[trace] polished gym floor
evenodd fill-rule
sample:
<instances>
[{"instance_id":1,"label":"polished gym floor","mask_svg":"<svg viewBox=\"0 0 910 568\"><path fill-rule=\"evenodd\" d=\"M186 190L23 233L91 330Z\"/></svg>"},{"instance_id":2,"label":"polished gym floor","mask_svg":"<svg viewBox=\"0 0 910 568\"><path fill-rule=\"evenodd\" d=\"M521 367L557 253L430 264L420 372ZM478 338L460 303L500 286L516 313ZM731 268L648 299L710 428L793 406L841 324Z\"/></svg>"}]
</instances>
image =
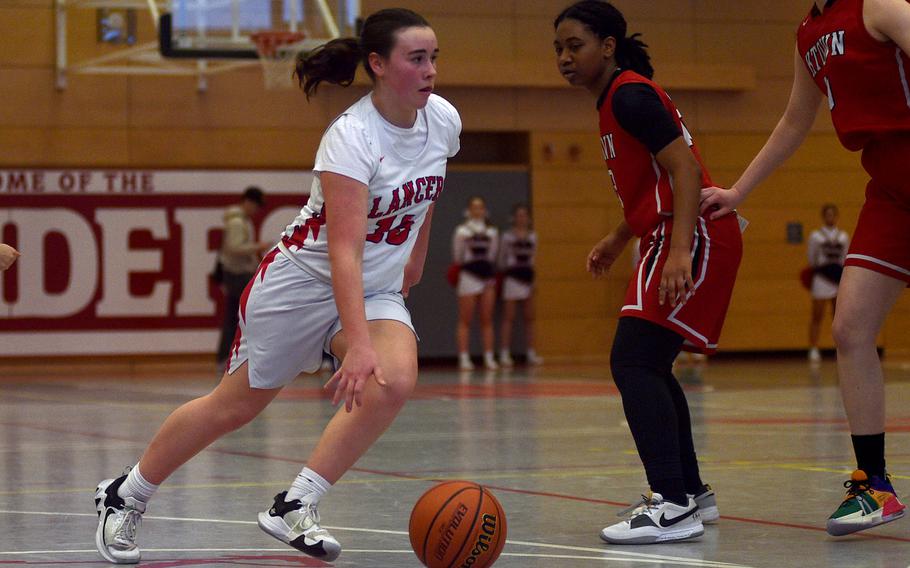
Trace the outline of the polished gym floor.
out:
<instances>
[{"instance_id":1,"label":"polished gym floor","mask_svg":"<svg viewBox=\"0 0 910 568\"><path fill-rule=\"evenodd\" d=\"M382 568L419 567L406 534L411 505L436 480L468 478L490 487L504 506L508 520L508 542L496 567L549 568L696 566L906 568L910 562L910 520L905 519L857 535L836 539L823 532L825 519L840 501L852 464L852 453L831 359L814 369L801 359L716 359L703 368L680 368L689 398L704 479L716 488L722 519L699 540L680 544L617 547L599 541L599 529L618 520L615 514L646 491L643 473L608 370L600 366L548 366L509 372L460 374L443 367L423 369L417 392L390 430L321 503L322 520L346 548L339 559L330 565L305 557L259 531L255 518L295 476L333 411L319 389L326 376L301 377L253 423L213 445L170 478L151 502L139 535L144 567L211 566L322 566ZM96 518L92 501L94 484L134 463L159 424L180 403L209 391L215 380L206 364L104 365L79 368L41 365L0 367L0 566L106 566L93 547ZM888 462L898 493L910 498L910 366L887 362Z\"/></svg>"}]
</instances>

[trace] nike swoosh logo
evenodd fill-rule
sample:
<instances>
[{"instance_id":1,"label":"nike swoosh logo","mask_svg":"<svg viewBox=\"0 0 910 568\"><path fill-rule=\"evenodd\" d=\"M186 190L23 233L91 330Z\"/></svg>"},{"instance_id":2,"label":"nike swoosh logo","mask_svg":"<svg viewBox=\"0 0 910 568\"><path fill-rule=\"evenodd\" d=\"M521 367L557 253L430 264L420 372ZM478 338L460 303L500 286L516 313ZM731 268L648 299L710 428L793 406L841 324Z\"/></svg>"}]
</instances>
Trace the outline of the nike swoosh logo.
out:
<instances>
[{"instance_id":1,"label":"nike swoosh logo","mask_svg":"<svg viewBox=\"0 0 910 568\"><path fill-rule=\"evenodd\" d=\"M698 510L697 508L693 508L693 509L684 514L678 516L672 519L667 519L664 512L659 520L659 525L664 528L670 527L695 514Z\"/></svg>"},{"instance_id":2,"label":"nike swoosh logo","mask_svg":"<svg viewBox=\"0 0 910 568\"><path fill-rule=\"evenodd\" d=\"M290 545L299 550L311 556L319 558L320 557L326 556L326 552L321 541L314 545L306 544L304 535L297 538L289 542Z\"/></svg>"}]
</instances>

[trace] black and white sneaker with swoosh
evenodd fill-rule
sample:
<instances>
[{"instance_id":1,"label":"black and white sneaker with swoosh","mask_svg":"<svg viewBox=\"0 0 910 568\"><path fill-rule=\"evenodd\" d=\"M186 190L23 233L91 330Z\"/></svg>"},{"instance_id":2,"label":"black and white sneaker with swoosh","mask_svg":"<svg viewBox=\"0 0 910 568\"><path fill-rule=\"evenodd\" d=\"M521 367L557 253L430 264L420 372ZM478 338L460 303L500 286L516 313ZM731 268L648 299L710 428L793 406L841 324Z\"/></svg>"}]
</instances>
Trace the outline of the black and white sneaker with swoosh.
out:
<instances>
[{"instance_id":1,"label":"black and white sneaker with swoosh","mask_svg":"<svg viewBox=\"0 0 910 568\"><path fill-rule=\"evenodd\" d=\"M286 491L275 496L274 503L268 511L258 513L258 524L261 529L275 538L311 556L327 562L335 560L341 554L341 547L337 540L319 525L320 518L315 504L303 503L298 499L290 501L285 501Z\"/></svg>"},{"instance_id":2,"label":"black and white sneaker with swoosh","mask_svg":"<svg viewBox=\"0 0 910 568\"><path fill-rule=\"evenodd\" d=\"M117 564L134 564L140 562L141 552L136 543L137 534L142 516L146 509L146 504L133 498L121 498L118 494L118 490L128 475L125 474L118 478L104 480L97 486L94 498L99 520L95 538L96 547L100 554L109 562Z\"/></svg>"},{"instance_id":3,"label":"black and white sneaker with swoosh","mask_svg":"<svg viewBox=\"0 0 910 568\"><path fill-rule=\"evenodd\" d=\"M619 517L630 514L628 519L603 529L600 534L603 540L612 544L650 544L681 541L700 537L705 533L698 506L693 498L689 496L687 506L681 506L663 499L659 493L652 493L650 497L642 496L642 501L619 513Z\"/></svg>"},{"instance_id":4,"label":"black and white sneaker with swoosh","mask_svg":"<svg viewBox=\"0 0 910 568\"><path fill-rule=\"evenodd\" d=\"M703 484L699 494L691 495L698 506L703 524L711 524L717 522L720 517L715 492L709 484Z\"/></svg>"}]
</instances>

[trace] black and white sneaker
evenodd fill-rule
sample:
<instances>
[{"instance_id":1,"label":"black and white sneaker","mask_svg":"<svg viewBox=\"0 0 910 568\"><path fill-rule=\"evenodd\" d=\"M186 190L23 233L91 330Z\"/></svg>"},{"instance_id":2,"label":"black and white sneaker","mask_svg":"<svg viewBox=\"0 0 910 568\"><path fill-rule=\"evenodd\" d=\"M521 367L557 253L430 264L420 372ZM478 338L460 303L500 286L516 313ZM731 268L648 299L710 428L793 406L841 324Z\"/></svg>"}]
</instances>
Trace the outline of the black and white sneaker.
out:
<instances>
[{"instance_id":1,"label":"black and white sneaker","mask_svg":"<svg viewBox=\"0 0 910 568\"><path fill-rule=\"evenodd\" d=\"M703 524L711 524L716 522L720 517L717 505L715 493L709 484L704 484L697 495L691 495L698 506L701 519Z\"/></svg>"},{"instance_id":2,"label":"black and white sneaker","mask_svg":"<svg viewBox=\"0 0 910 568\"><path fill-rule=\"evenodd\" d=\"M94 499L99 521L95 537L96 548L106 561L117 564L134 564L140 562L141 552L136 543L137 534L142 516L146 509L146 504L133 498L121 498L118 494L118 490L128 475L125 474L118 478L104 480L97 486Z\"/></svg>"},{"instance_id":3,"label":"black and white sneaker","mask_svg":"<svg viewBox=\"0 0 910 568\"><path fill-rule=\"evenodd\" d=\"M337 540L319 525L320 518L316 505L308 503L302 503L298 498L289 502L285 501L286 491L275 496L274 503L268 511L259 513L258 518L258 524L261 529L275 538L313 557L329 562L334 560L341 554L341 547Z\"/></svg>"},{"instance_id":4,"label":"black and white sneaker","mask_svg":"<svg viewBox=\"0 0 910 568\"><path fill-rule=\"evenodd\" d=\"M704 528L697 505L691 496L686 507L665 501L659 493L652 493L650 497L642 496L642 501L618 514L619 517L631 513L627 520L604 528L599 535L603 540L612 544L648 544L680 541L698 537L704 534Z\"/></svg>"}]
</instances>

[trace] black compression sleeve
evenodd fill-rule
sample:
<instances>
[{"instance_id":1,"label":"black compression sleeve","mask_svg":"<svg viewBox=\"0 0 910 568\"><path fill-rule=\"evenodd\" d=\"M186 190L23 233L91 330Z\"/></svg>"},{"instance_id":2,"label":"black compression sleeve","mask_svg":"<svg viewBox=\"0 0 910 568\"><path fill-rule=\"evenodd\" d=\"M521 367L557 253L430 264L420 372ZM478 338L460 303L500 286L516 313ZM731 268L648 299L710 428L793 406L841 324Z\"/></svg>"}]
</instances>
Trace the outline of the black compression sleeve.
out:
<instances>
[{"instance_id":1,"label":"black compression sleeve","mask_svg":"<svg viewBox=\"0 0 910 568\"><path fill-rule=\"evenodd\" d=\"M630 83L618 87L612 98L612 110L617 120L622 127L645 145L652 154L656 154L677 138L683 135L680 130L654 89L649 85L642 83Z\"/></svg>"}]
</instances>

